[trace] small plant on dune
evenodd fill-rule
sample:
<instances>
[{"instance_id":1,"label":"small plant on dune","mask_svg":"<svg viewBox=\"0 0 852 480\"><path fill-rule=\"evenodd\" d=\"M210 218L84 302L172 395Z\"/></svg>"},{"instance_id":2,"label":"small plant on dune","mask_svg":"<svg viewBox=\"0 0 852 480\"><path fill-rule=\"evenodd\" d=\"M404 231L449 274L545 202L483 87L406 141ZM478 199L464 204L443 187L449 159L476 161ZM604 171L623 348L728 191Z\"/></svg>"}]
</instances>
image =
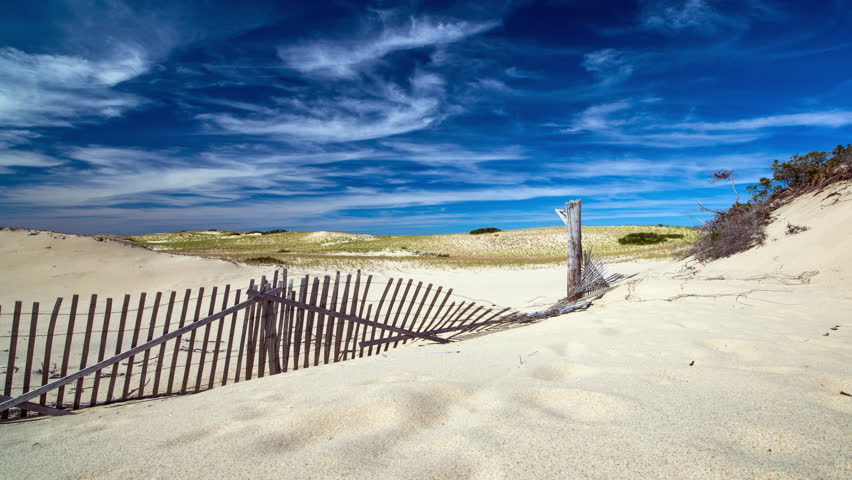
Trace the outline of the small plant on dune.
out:
<instances>
[{"instance_id":1,"label":"small plant on dune","mask_svg":"<svg viewBox=\"0 0 852 480\"><path fill-rule=\"evenodd\" d=\"M497 228L491 227L487 227L489 228L482 228L470 231L469 234L472 235L477 235L490 233L494 233L502 231L502 230Z\"/></svg>"},{"instance_id":2,"label":"small plant on dune","mask_svg":"<svg viewBox=\"0 0 852 480\"><path fill-rule=\"evenodd\" d=\"M800 233L808 230L810 228L806 226L796 225L795 225L788 223L785 230L787 235L792 235Z\"/></svg>"}]
</instances>

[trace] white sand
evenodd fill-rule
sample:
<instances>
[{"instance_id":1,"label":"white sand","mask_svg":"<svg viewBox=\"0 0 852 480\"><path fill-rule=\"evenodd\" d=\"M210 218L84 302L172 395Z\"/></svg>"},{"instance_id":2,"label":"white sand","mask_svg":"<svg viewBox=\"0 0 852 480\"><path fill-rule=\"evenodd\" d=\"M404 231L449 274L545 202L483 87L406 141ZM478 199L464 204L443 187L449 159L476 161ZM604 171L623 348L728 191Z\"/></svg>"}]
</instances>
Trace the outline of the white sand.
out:
<instances>
[{"instance_id":1,"label":"white sand","mask_svg":"<svg viewBox=\"0 0 852 480\"><path fill-rule=\"evenodd\" d=\"M612 292L587 311L453 344L404 347L378 356L231 385L201 394L83 410L77 416L48 418L0 426L0 478L483 478L668 478L699 479L758 478L852 478L852 399L838 392L852 392L852 251L846 245L852 234L852 188L825 200L835 189L782 208L767 246L702 267L673 262L640 262L616 265L618 271L640 271L637 281ZM452 286L461 294L528 308L558 297L563 284L561 268L524 270L434 271L407 272L411 277ZM212 284L243 272L197 260L160 255L162 263L135 249L98 243L93 251L107 263L131 257L150 267L148 278L190 286L203 279ZM811 228L792 237L782 233L787 222ZM115 280L89 269L90 286ZM48 276L28 282L61 291ZM155 280L129 276L127 286ZM23 263L22 267L44 272L46 267ZM19 241L23 250L38 236Z\"/></svg>"}]
</instances>

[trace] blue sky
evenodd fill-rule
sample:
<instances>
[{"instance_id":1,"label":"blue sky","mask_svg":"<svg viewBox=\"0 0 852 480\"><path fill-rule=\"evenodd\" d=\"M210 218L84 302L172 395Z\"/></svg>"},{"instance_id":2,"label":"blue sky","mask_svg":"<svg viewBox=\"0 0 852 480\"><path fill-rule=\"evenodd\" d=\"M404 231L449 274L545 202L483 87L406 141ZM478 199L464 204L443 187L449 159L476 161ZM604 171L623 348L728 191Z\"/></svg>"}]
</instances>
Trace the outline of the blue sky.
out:
<instances>
[{"instance_id":1,"label":"blue sky","mask_svg":"<svg viewBox=\"0 0 852 480\"><path fill-rule=\"evenodd\" d=\"M852 10L845 1L777 2L766 0L715 0L399 2L28 1L10 0L0 6L0 224L82 233L137 233L191 229L251 229L336 230L376 233L449 233L489 226L516 228L561 225L552 209L575 197L584 199L584 224L654 224L695 225L702 214L695 202L723 208L736 200L730 185L709 182L712 170L734 169L739 190L767 173L772 160L852 142Z\"/></svg>"}]
</instances>

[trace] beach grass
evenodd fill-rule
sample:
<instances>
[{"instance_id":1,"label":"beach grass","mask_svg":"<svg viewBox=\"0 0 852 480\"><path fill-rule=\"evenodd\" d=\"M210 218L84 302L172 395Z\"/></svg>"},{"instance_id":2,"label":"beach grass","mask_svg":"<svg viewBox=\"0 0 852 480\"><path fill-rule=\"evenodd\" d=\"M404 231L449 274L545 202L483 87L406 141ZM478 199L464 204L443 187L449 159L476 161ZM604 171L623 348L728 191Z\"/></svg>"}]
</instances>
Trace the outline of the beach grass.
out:
<instances>
[{"instance_id":1,"label":"beach grass","mask_svg":"<svg viewBox=\"0 0 852 480\"><path fill-rule=\"evenodd\" d=\"M465 233L426 235L375 235L339 232L283 232L264 234L258 232L206 231L189 231L115 237L131 244L169 253L200 256L252 263L279 261L284 265L303 267L362 267L373 264L400 264L447 268L459 267L548 265L565 261L567 236L564 226L503 231L478 235ZM627 226L583 227L583 245L597 255L611 261L624 261L636 259L669 257L684 252L697 237L697 231L689 227L629 225ZM644 232L670 236L665 242L649 245L620 244L618 240L629 234Z\"/></svg>"}]
</instances>

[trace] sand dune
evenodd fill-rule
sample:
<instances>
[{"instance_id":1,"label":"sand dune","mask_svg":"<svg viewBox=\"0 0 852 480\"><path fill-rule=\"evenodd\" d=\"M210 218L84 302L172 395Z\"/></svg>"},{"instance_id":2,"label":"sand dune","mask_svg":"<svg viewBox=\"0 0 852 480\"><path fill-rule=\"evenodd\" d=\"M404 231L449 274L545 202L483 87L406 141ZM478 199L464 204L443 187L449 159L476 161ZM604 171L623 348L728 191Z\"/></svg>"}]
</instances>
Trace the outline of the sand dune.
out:
<instances>
[{"instance_id":1,"label":"sand dune","mask_svg":"<svg viewBox=\"0 0 852 480\"><path fill-rule=\"evenodd\" d=\"M0 426L0 475L6 478L265 478L275 476L290 478L704 478L843 479L852 477L852 399L839 391L852 392L852 251L845 245L852 231L852 188L843 186L798 200L778 211L766 246L704 266L675 261L620 264L613 269L641 274L585 311L458 343L400 348L382 355L250 381L194 395L88 409L70 417L44 418ZM522 270L405 271L409 277L452 285L461 293L528 309L561 295L562 269ZM143 282L215 282L257 272L245 267L163 255L97 242L91 253L119 273L137 262L150 269ZM64 280L48 277L49 268L3 255L4 268L41 274L14 295L40 286L53 293L69 288ZM92 288L107 279L82 258L63 271L72 276L85 267ZM16 238L17 251L39 251L48 241L42 235ZM810 227L808 231L786 236L787 222ZM104 290L141 286L126 278L127 284L103 286ZM8 232L4 232L3 251L10 251Z\"/></svg>"}]
</instances>

